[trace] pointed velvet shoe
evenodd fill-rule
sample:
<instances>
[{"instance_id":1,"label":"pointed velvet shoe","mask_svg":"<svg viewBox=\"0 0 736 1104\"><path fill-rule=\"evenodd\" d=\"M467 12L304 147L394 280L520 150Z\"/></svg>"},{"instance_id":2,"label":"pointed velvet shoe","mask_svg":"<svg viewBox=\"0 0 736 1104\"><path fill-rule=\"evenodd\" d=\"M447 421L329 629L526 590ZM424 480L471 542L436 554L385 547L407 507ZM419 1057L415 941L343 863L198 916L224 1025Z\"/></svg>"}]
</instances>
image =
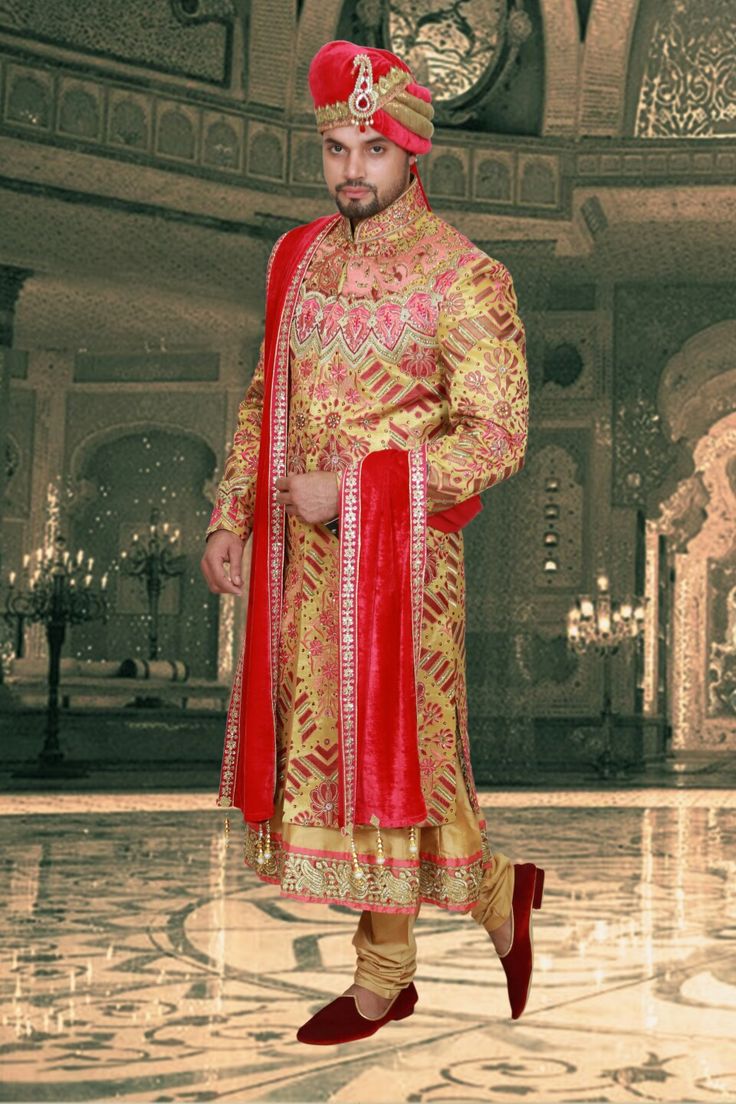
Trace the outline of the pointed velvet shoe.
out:
<instances>
[{"instance_id":1,"label":"pointed velvet shoe","mask_svg":"<svg viewBox=\"0 0 736 1104\"><path fill-rule=\"evenodd\" d=\"M297 1041L315 1045L328 1045L359 1040L371 1036L381 1027L390 1021L404 1019L412 1014L418 997L417 991L413 982L396 995L384 1014L377 1018L367 1018L360 1013L354 994L343 994L321 1009L308 1021L299 1028L296 1035Z\"/></svg>"},{"instance_id":2,"label":"pointed velvet shoe","mask_svg":"<svg viewBox=\"0 0 736 1104\"><path fill-rule=\"evenodd\" d=\"M511 948L503 955L499 955L507 978L507 987L513 1019L518 1019L524 1010L531 990L533 963L532 909L541 909L544 883L544 871L531 863L513 865L515 876L511 915L512 933Z\"/></svg>"}]
</instances>

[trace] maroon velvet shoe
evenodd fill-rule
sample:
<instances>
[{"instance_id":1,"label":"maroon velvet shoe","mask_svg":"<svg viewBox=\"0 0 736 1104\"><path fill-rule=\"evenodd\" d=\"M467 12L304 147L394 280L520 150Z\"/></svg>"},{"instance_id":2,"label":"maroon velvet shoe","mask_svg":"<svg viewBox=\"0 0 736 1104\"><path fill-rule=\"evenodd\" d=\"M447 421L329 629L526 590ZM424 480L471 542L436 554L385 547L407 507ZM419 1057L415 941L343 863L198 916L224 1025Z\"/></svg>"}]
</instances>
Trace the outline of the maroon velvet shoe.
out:
<instances>
[{"instance_id":1,"label":"maroon velvet shoe","mask_svg":"<svg viewBox=\"0 0 736 1104\"><path fill-rule=\"evenodd\" d=\"M381 1017L374 1019L367 1018L360 1013L354 994L343 994L321 1009L308 1021L298 1029L296 1037L300 1042L317 1045L329 1045L357 1040L371 1036L381 1027L390 1021L404 1019L412 1014L419 995L412 981L408 986L400 991Z\"/></svg>"},{"instance_id":2,"label":"maroon velvet shoe","mask_svg":"<svg viewBox=\"0 0 736 1104\"><path fill-rule=\"evenodd\" d=\"M538 868L532 863L514 864L515 878L511 913L512 933L511 948L503 955L499 955L507 978L507 987L513 1019L518 1019L524 1010L530 993L533 966L532 909L541 909L544 883L544 870Z\"/></svg>"}]
</instances>

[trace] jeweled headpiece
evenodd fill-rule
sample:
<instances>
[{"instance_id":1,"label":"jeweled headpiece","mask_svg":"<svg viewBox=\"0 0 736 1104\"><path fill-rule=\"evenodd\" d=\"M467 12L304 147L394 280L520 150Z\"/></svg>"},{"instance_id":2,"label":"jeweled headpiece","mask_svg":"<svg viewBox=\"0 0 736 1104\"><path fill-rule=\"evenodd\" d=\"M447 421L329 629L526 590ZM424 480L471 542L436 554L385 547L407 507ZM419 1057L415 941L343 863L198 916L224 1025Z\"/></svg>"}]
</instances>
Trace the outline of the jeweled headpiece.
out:
<instances>
[{"instance_id":1,"label":"jeweled headpiece","mask_svg":"<svg viewBox=\"0 0 736 1104\"><path fill-rule=\"evenodd\" d=\"M364 47L342 40L337 40L324 45L314 57L309 70L309 84L314 104L318 128L321 132L336 127L353 124L363 129L370 125L410 153L426 154L431 148L433 107L429 90L416 83L408 66L396 55L386 50Z\"/></svg>"}]
</instances>

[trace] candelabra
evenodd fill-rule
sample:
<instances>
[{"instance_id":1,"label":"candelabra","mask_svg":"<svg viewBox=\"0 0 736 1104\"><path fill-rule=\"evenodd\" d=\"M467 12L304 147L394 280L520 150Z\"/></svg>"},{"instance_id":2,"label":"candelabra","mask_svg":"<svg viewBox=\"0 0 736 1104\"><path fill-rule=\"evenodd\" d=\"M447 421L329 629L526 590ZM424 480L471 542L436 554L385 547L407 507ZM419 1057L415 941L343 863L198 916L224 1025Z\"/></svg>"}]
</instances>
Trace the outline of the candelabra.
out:
<instances>
[{"instance_id":1,"label":"candelabra","mask_svg":"<svg viewBox=\"0 0 736 1104\"><path fill-rule=\"evenodd\" d=\"M4 615L4 619L13 633L14 642L12 648L13 655L17 658L23 658L25 647L25 629L26 615L22 609L14 608L17 604L9 601L15 584L16 572L12 571L9 574L9 590L6 599L6 609ZM27 564L29 558L26 554L23 564Z\"/></svg>"},{"instance_id":2,"label":"candelabra","mask_svg":"<svg viewBox=\"0 0 736 1104\"><path fill-rule=\"evenodd\" d=\"M630 597L619 603L611 601L608 575L600 566L596 578L597 595L593 598L589 595L579 595L567 614L567 638L569 648L577 654L591 653L600 655L603 660L604 688L603 709L601 717L602 729L602 749L594 764L602 778L609 779L615 769L623 766L612 753L613 718L611 696L611 658L622 647L633 641L635 647L641 642L645 615L643 599Z\"/></svg>"},{"instance_id":3,"label":"candelabra","mask_svg":"<svg viewBox=\"0 0 736 1104\"><path fill-rule=\"evenodd\" d=\"M28 553L23 558L25 577L20 586L16 586L16 571L9 572L5 617L11 624L14 619L20 627L25 620L45 625L49 652L47 716L45 738L36 767L23 769L15 773L21 777L57 775L78 776L87 773L79 766L65 762L59 739L59 710L58 706L61 654L68 625L107 619L107 574L102 576L99 592L93 586L93 558L89 557L85 567L83 550L79 550L75 560L66 548L65 538L55 529L51 541L36 550L35 562Z\"/></svg>"},{"instance_id":4,"label":"candelabra","mask_svg":"<svg viewBox=\"0 0 736 1104\"><path fill-rule=\"evenodd\" d=\"M173 533L169 533L170 523L166 522L159 527L160 511L155 508L151 511L147 547L143 548L138 531L133 533L130 550L121 552L121 572L126 575L139 578L145 582L148 601L148 627L149 661L158 658L159 604L162 588L166 579L182 575L186 557L182 554L174 554L171 548L179 539L180 531L177 527Z\"/></svg>"}]
</instances>

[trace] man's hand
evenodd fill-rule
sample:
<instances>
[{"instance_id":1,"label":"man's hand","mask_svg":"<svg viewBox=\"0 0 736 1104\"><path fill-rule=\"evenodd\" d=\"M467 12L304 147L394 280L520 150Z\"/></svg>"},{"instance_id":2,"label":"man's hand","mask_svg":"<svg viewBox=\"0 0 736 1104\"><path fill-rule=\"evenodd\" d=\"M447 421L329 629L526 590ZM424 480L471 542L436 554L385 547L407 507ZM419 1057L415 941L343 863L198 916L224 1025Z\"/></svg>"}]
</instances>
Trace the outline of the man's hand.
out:
<instances>
[{"instance_id":1,"label":"man's hand","mask_svg":"<svg viewBox=\"0 0 736 1104\"><path fill-rule=\"evenodd\" d=\"M338 513L339 507L338 485L335 473L327 471L314 471L305 473L295 473L276 479L277 501L283 505L287 513L309 523L321 523L333 520Z\"/></svg>"},{"instance_id":2,"label":"man's hand","mask_svg":"<svg viewBox=\"0 0 736 1104\"><path fill-rule=\"evenodd\" d=\"M213 531L207 540L204 554L200 562L201 569L210 591L214 593L232 594L243 597L242 571L241 566L244 547L244 543L236 534L224 529ZM225 564L229 565L229 577L225 570Z\"/></svg>"}]
</instances>

